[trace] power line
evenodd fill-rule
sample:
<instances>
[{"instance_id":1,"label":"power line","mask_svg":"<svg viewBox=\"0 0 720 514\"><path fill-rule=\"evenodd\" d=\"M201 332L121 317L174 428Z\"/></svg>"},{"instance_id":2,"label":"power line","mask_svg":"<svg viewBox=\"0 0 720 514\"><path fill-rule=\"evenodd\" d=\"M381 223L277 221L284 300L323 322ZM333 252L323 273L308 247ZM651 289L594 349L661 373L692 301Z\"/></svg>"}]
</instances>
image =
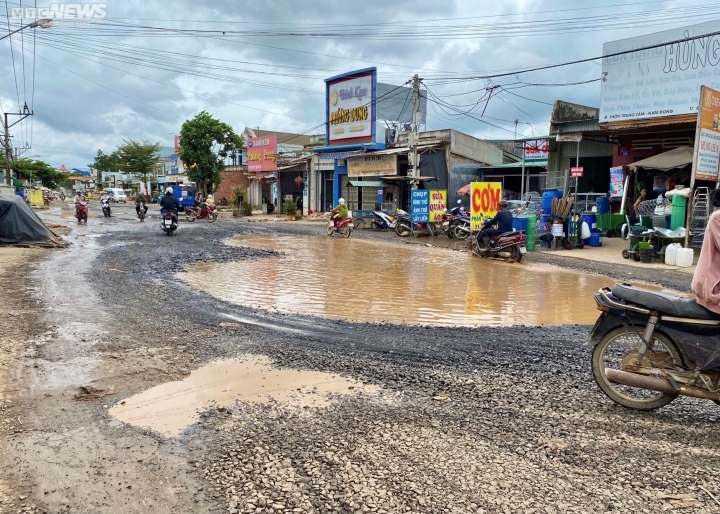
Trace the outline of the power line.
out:
<instances>
[{"instance_id":1,"label":"power line","mask_svg":"<svg viewBox=\"0 0 720 514\"><path fill-rule=\"evenodd\" d=\"M12 36L10 35L9 37L11 45L10 45L12 61L13 72L14 76L16 93L17 97L18 105L18 112L22 112L22 107L20 103L19 95L19 91L17 78L15 64L13 47L12 46ZM8 0L5 0L6 6L6 12L8 16L8 32L11 32L10 23Z\"/></svg>"}]
</instances>

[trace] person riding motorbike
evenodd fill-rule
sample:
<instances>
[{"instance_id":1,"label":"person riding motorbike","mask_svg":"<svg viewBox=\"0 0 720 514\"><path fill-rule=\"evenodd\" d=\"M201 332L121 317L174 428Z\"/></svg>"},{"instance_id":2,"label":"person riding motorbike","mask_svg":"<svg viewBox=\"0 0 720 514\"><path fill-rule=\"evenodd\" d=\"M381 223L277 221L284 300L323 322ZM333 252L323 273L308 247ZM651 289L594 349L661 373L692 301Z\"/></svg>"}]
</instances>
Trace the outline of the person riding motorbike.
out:
<instances>
[{"instance_id":1,"label":"person riding motorbike","mask_svg":"<svg viewBox=\"0 0 720 514\"><path fill-rule=\"evenodd\" d=\"M330 213L334 228L337 226L338 221L344 219L348 217L348 209L343 198L338 199L338 205L331 210Z\"/></svg>"},{"instance_id":2,"label":"person riding motorbike","mask_svg":"<svg viewBox=\"0 0 720 514\"><path fill-rule=\"evenodd\" d=\"M160 202L160 211L162 216L167 209L173 212L175 217L177 217L180 208L180 204L178 200L173 195L173 191L172 187L168 187L165 193Z\"/></svg>"},{"instance_id":3,"label":"person riding motorbike","mask_svg":"<svg viewBox=\"0 0 720 514\"><path fill-rule=\"evenodd\" d=\"M493 245L492 238L501 234L512 231L513 217L511 212L507 209L509 204L504 200L499 201L499 210L493 218L485 221L484 224L484 228L477 236L478 245L481 247L485 237L490 239L491 246ZM494 229L489 227L497 224L498 228Z\"/></svg>"},{"instance_id":4,"label":"person riding motorbike","mask_svg":"<svg viewBox=\"0 0 720 514\"><path fill-rule=\"evenodd\" d=\"M144 213L147 214L148 207L147 206L148 200L146 196L142 193L138 193L138 194L135 199L135 203L136 213L139 216L140 209L143 208L144 209Z\"/></svg>"},{"instance_id":5,"label":"person riding motorbike","mask_svg":"<svg viewBox=\"0 0 720 514\"><path fill-rule=\"evenodd\" d=\"M81 190L77 190L76 196L74 200L75 204L86 203L88 200Z\"/></svg>"}]
</instances>

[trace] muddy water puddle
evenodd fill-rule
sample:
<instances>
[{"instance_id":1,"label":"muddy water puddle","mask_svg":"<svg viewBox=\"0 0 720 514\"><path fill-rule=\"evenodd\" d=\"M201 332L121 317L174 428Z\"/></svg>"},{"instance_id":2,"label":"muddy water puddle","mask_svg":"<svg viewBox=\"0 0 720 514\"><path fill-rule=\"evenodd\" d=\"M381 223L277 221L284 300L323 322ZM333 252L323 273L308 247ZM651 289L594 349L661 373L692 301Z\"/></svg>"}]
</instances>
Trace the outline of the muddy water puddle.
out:
<instances>
[{"instance_id":1,"label":"muddy water puddle","mask_svg":"<svg viewBox=\"0 0 720 514\"><path fill-rule=\"evenodd\" d=\"M191 266L179 276L195 288L228 302L246 306L365 322L387 322L443 326L514 325L593 324L598 315L593 296L600 288L614 283L613 279L570 271L547 265L510 263L480 259L465 253L418 245L401 245L367 240L263 234L233 237L225 242L230 245L284 251L282 256L229 263L203 263Z\"/></svg>"},{"instance_id":2,"label":"muddy water puddle","mask_svg":"<svg viewBox=\"0 0 720 514\"><path fill-rule=\"evenodd\" d=\"M274 400L290 408L323 407L331 402L330 394L355 394L359 391L374 393L378 389L374 386L364 385L330 373L272 368L269 358L262 356L253 356L245 360L233 359L217 361L195 370L184 380L162 384L122 401L109 410L110 414L122 422L153 430L167 437L175 437L199 419L199 412L208 408L214 403L222 407L232 407L236 400L255 403L263 403Z\"/></svg>"}]
</instances>

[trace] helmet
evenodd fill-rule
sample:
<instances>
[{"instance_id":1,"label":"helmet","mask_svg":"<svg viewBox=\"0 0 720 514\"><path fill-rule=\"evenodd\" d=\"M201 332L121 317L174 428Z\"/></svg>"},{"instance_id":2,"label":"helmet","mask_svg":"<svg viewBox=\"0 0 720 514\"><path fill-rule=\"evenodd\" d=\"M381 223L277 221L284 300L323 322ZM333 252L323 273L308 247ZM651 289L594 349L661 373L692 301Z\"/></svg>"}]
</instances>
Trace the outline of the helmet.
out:
<instances>
[{"instance_id":1,"label":"helmet","mask_svg":"<svg viewBox=\"0 0 720 514\"><path fill-rule=\"evenodd\" d=\"M77 190L76 192L77 194L81 194L83 192L81 190Z\"/></svg>"},{"instance_id":2,"label":"helmet","mask_svg":"<svg viewBox=\"0 0 720 514\"><path fill-rule=\"evenodd\" d=\"M167 194L173 194L173 191L172 187L168 187L165 192Z\"/></svg>"},{"instance_id":3,"label":"helmet","mask_svg":"<svg viewBox=\"0 0 720 514\"><path fill-rule=\"evenodd\" d=\"M506 200L502 200L499 202L499 206L502 207L507 207L509 205L507 201Z\"/></svg>"},{"instance_id":4,"label":"helmet","mask_svg":"<svg viewBox=\"0 0 720 514\"><path fill-rule=\"evenodd\" d=\"M339 205L343 205L345 204L345 200L342 198L341 197L338 201Z\"/></svg>"}]
</instances>

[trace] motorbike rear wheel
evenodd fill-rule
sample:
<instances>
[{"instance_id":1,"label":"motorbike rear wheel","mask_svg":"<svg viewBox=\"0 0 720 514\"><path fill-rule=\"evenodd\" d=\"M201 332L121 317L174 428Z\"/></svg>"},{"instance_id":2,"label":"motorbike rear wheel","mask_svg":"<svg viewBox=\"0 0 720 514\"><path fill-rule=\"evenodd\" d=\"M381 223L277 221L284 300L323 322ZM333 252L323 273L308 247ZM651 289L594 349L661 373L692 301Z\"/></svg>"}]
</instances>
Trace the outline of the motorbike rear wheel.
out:
<instances>
[{"instance_id":1,"label":"motorbike rear wheel","mask_svg":"<svg viewBox=\"0 0 720 514\"><path fill-rule=\"evenodd\" d=\"M372 230L376 231L380 231L382 228L378 221L374 220L371 222L371 226Z\"/></svg>"},{"instance_id":2,"label":"motorbike rear wheel","mask_svg":"<svg viewBox=\"0 0 720 514\"><path fill-rule=\"evenodd\" d=\"M642 344L642 335L645 329L644 325L631 327L620 327L611 331L594 347L592 355L592 371L596 382L604 394L612 400L622 406L639 410L653 410L667 405L676 398L676 394L666 393L617 384L610 382L605 372L606 367L627 372L626 365L636 359L638 349ZM646 352L641 363L641 367L657 370L653 375L664 379L663 370L668 371L682 366L682 358L675 344L663 334L655 332L652 343Z\"/></svg>"},{"instance_id":3,"label":"motorbike rear wheel","mask_svg":"<svg viewBox=\"0 0 720 514\"><path fill-rule=\"evenodd\" d=\"M462 240L466 239L470 234L469 230L463 228L462 225L456 225L451 229L453 230L453 234L455 238Z\"/></svg>"},{"instance_id":4,"label":"motorbike rear wheel","mask_svg":"<svg viewBox=\"0 0 720 514\"><path fill-rule=\"evenodd\" d=\"M340 232L343 237L348 238L350 237L352 233L352 229L350 226L346 225L341 228Z\"/></svg>"},{"instance_id":5,"label":"motorbike rear wheel","mask_svg":"<svg viewBox=\"0 0 720 514\"><path fill-rule=\"evenodd\" d=\"M216 221L218 216L217 212L213 212L215 211L208 213L207 219L208 223L212 223Z\"/></svg>"},{"instance_id":6,"label":"motorbike rear wheel","mask_svg":"<svg viewBox=\"0 0 720 514\"><path fill-rule=\"evenodd\" d=\"M520 251L519 247L516 245L512 247L512 257L517 263L521 262L523 255Z\"/></svg>"},{"instance_id":7,"label":"motorbike rear wheel","mask_svg":"<svg viewBox=\"0 0 720 514\"><path fill-rule=\"evenodd\" d=\"M411 233L411 229L409 225L407 223L403 222L397 222L395 226L395 230L397 235L400 237L408 237Z\"/></svg>"}]
</instances>

